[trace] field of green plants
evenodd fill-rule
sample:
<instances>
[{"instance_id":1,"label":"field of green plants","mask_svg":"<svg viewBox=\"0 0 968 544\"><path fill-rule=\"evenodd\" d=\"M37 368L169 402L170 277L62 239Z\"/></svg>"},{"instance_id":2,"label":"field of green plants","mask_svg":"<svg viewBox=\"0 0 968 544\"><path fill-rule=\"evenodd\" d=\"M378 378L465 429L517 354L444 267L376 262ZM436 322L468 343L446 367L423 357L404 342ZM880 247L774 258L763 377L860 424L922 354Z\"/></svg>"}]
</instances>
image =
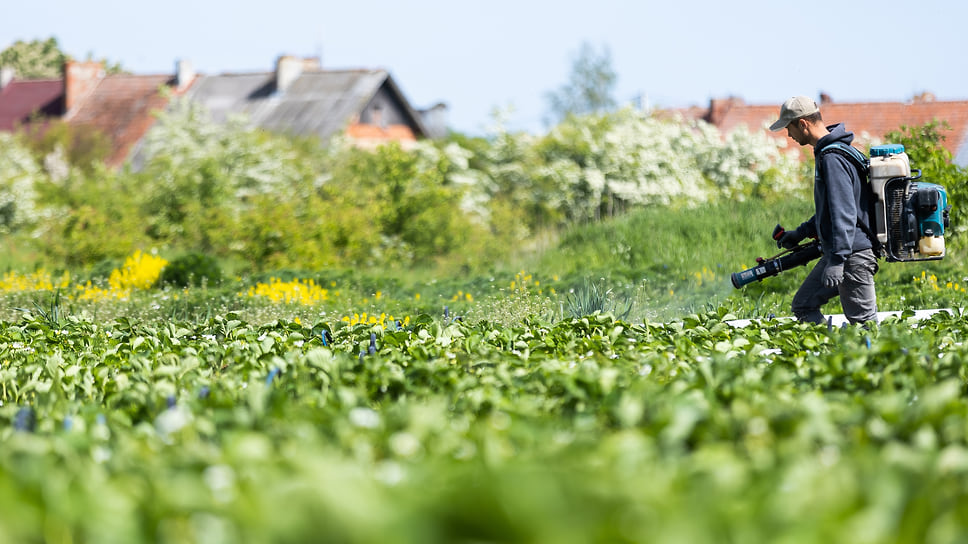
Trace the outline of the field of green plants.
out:
<instances>
[{"instance_id":1,"label":"field of green plants","mask_svg":"<svg viewBox=\"0 0 968 544\"><path fill-rule=\"evenodd\" d=\"M923 323L891 318L869 329L818 327L777 320L739 329L724 324L730 314L702 311L665 324L634 324L603 314L547 321L532 317L511 325L425 315L383 325L286 319L256 324L231 313L193 321L84 320L37 309L2 330L0 485L0 537L9 542L296 542L591 542L699 541L788 542L957 542L964 535L968 502L968 402L965 398L967 317L942 313Z\"/></svg>"},{"instance_id":2,"label":"field of green plants","mask_svg":"<svg viewBox=\"0 0 968 544\"><path fill-rule=\"evenodd\" d=\"M5 239L0 294L0 542L536 542L963 542L968 530L968 462L967 277L958 198L965 173L936 147L937 126L897 133L927 176L950 187L956 214L944 261L883 264L877 276L880 309L903 312L866 328L806 325L783 319L805 267L735 291L728 276L778 251L769 236L776 222L794 226L812 213L803 170L766 140L747 134L728 138L628 114L571 120L541 138L501 133L480 141L460 138L412 150L328 148L314 159L310 143L205 122L198 111L168 113L138 169L108 172L95 165L71 163L63 176L34 154L51 143L12 139L0 154L0 207ZM918 322L913 309L953 308ZM759 319L745 328L727 323L739 317Z\"/></svg>"}]
</instances>

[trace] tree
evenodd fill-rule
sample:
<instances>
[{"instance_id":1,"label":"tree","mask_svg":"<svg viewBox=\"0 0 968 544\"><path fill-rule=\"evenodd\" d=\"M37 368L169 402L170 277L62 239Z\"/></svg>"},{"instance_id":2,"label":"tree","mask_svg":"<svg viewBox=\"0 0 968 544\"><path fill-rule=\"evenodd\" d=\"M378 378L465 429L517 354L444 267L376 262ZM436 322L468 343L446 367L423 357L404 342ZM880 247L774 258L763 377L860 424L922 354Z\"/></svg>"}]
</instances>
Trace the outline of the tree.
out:
<instances>
[{"instance_id":1,"label":"tree","mask_svg":"<svg viewBox=\"0 0 968 544\"><path fill-rule=\"evenodd\" d=\"M18 41L0 53L0 67L13 68L18 77L26 79L51 78L57 78L61 76L64 62L68 57L59 47L56 38L52 37L44 41L36 40L30 42Z\"/></svg>"},{"instance_id":2,"label":"tree","mask_svg":"<svg viewBox=\"0 0 968 544\"><path fill-rule=\"evenodd\" d=\"M51 37L45 40L35 40L28 42L20 40L0 52L0 67L13 68L18 78L27 79L54 79L62 76L64 63L72 57L61 50L56 37ZM110 74L126 73L119 63L112 63L102 59L106 72ZM87 60L92 60L90 53Z\"/></svg>"},{"instance_id":3,"label":"tree","mask_svg":"<svg viewBox=\"0 0 968 544\"><path fill-rule=\"evenodd\" d=\"M551 123L559 122L571 115L578 115L607 112L614 109L617 103L613 96L617 76L612 66L611 53L607 47L603 46L599 54L589 42L583 42L573 62L569 81L561 86L557 91L547 93L550 112L549 119Z\"/></svg>"}]
</instances>

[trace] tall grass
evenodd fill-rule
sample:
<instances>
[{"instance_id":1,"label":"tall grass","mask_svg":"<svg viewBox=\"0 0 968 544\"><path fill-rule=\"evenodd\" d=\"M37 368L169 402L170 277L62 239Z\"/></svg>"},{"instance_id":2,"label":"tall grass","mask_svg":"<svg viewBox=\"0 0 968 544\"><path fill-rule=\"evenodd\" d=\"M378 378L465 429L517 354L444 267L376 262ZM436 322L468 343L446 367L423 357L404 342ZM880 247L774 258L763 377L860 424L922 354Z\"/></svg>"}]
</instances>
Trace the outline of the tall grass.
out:
<instances>
[{"instance_id":1,"label":"tall grass","mask_svg":"<svg viewBox=\"0 0 968 544\"><path fill-rule=\"evenodd\" d=\"M364 316L457 316L472 321L485 320L507 324L531 317L554 319L597 309L608 311L634 322L667 321L697 312L724 308L738 317L790 316L790 299L809 269L802 267L735 290L729 275L755 265L755 257L771 257L779 252L770 236L777 222L792 229L813 212L811 202L800 197L772 203L719 201L695 209L651 206L613 219L572 228L538 249L516 249L516 258L484 268L458 271L448 268L397 270L377 269L279 270L248 278L236 276L217 286L183 289L157 288L131 294L130 300L113 302L64 299L58 303L67 314L99 319L132 318L145 321L200 320L234 312L250 322L266 322L278 319L337 322ZM880 310L897 310L942 307L965 307L968 282L962 241L954 233L948 239L949 253L944 260L920 263L885 263L876 277ZM328 300L315 305L277 304L263 297L245 296L258 283L272 284L274 279L301 285L297 280L311 280L329 291ZM0 319L17 319L39 299L34 291L0 290ZM839 301L832 301L824 311L840 313Z\"/></svg>"},{"instance_id":2,"label":"tall grass","mask_svg":"<svg viewBox=\"0 0 968 544\"><path fill-rule=\"evenodd\" d=\"M557 247L535 256L531 269L559 274L563 284L576 288L587 278L606 278L610 289L633 296L636 302L631 319L668 319L687 313L724 306L734 313L748 317L789 314L790 299L813 263L737 290L732 287L730 274L756 265L756 257L770 258L779 252L770 236L776 224L793 229L813 214L812 201L798 197L770 203L759 200L738 202L721 201L693 209L650 207L610 221L574 228L563 234ZM916 309L925 305L964 306L966 297L963 288L968 282L960 241L949 239L949 253L944 260L913 263L881 263L876 279L880 310ZM835 299L824 310L830 313L841 313L839 302Z\"/></svg>"}]
</instances>

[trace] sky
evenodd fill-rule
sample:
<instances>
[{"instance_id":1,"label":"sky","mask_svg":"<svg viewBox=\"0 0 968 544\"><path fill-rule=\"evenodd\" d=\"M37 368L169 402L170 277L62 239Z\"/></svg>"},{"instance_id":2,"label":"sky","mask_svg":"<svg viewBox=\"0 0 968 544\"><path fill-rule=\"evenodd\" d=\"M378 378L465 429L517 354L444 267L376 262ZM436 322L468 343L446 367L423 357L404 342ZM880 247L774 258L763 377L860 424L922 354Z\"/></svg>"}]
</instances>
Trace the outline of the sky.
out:
<instances>
[{"instance_id":1,"label":"sky","mask_svg":"<svg viewBox=\"0 0 968 544\"><path fill-rule=\"evenodd\" d=\"M548 96L566 84L583 42L608 55L617 77L613 95L617 101L666 108L708 105L711 98L739 97L751 104L779 104L794 94L818 97L822 91L838 102L903 101L929 91L939 100L968 100L968 1L911 0L789 2L784 0L487 0L235 0L231 1L169 0L162 2L138 0L9 0L0 15L0 51L15 42L56 37L62 50L78 59L105 59L135 74L174 73L176 61L186 59L202 74L271 71L279 55L319 56L325 68L386 68L415 108L446 103L450 128L472 135L489 134L499 116L508 130L544 131L549 112Z\"/></svg>"}]
</instances>

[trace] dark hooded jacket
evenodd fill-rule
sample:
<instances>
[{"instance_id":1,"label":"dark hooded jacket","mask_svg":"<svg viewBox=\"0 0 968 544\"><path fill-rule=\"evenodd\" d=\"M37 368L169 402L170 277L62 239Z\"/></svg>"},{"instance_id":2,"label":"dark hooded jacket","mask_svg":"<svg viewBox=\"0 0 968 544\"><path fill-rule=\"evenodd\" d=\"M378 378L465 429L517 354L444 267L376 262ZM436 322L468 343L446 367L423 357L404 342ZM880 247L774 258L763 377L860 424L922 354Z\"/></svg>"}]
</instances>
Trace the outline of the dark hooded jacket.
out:
<instances>
[{"instance_id":1,"label":"dark hooded jacket","mask_svg":"<svg viewBox=\"0 0 968 544\"><path fill-rule=\"evenodd\" d=\"M872 248L872 243L860 224L871 225L868 211L871 192L864 187L865 182L857 165L843 154L832 152L823 153L824 148L835 142L850 145L854 137L853 133L846 131L842 123L827 127L829 133L818 141L814 149L815 167L814 197L816 214L799 226L797 232L804 237L818 237L823 251L830 265L843 264L849 255L855 252Z\"/></svg>"}]
</instances>

